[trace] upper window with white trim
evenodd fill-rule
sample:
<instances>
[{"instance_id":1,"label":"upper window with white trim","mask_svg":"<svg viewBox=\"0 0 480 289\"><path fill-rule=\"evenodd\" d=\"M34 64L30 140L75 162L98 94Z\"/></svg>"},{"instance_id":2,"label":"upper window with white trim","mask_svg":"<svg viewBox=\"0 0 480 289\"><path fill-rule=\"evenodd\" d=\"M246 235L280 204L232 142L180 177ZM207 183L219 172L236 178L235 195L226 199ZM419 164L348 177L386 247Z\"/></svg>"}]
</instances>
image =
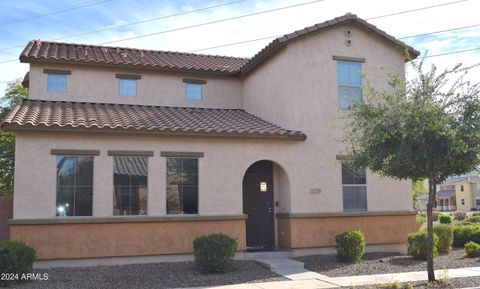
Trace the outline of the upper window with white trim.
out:
<instances>
[{"instance_id":1,"label":"upper window with white trim","mask_svg":"<svg viewBox=\"0 0 480 289\"><path fill-rule=\"evenodd\" d=\"M361 63L357 62L345 61L337 61L337 76L338 80L339 100L339 110L347 110L351 108L356 102L362 101L362 84Z\"/></svg>"}]
</instances>

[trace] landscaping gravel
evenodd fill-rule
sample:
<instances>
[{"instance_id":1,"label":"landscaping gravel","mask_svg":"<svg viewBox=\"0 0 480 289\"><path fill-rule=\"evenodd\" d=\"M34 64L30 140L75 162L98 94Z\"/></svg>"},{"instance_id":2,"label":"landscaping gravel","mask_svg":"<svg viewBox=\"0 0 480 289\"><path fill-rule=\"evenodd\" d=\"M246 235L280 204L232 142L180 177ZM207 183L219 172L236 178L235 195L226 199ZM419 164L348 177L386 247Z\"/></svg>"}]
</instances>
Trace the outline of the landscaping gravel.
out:
<instances>
[{"instance_id":1,"label":"landscaping gravel","mask_svg":"<svg viewBox=\"0 0 480 289\"><path fill-rule=\"evenodd\" d=\"M410 282L415 289L442 289L446 288L450 289L463 288L480 288L480 277L467 277L464 278L449 279L447 284L438 284L434 286L428 286L428 282L424 281L418 282ZM382 284L376 284L378 285L356 286L355 285L355 289L391 289ZM352 287L341 287L340 289L352 289ZM401 282L402 286L408 283L402 283ZM438 275L437 278L438 280Z\"/></svg>"},{"instance_id":2,"label":"landscaping gravel","mask_svg":"<svg viewBox=\"0 0 480 289\"><path fill-rule=\"evenodd\" d=\"M35 272L44 273L48 273L49 280L45 281L33 281L19 285L15 288L29 289L33 288L80 289L87 289L91 288L100 289L113 288L117 289L150 288L167 288L190 287L224 285L230 284L259 282L280 281L289 280L272 272L253 261L235 261L236 271L220 274L204 274L198 271L193 262L162 263L115 266L104 266L80 268L63 268L35 270Z\"/></svg>"},{"instance_id":3,"label":"landscaping gravel","mask_svg":"<svg viewBox=\"0 0 480 289\"><path fill-rule=\"evenodd\" d=\"M318 255L294 258L297 260L305 263L305 268L331 277L335 277L355 275L364 275L375 274L394 273L414 271L425 271L427 267L425 261L416 260L406 255L401 255L393 253L367 253L363 261L355 264L342 263L337 261L336 255ZM434 258L434 266L436 270L469 267L480 267L480 258L465 258L463 249L455 248L450 254Z\"/></svg>"}]
</instances>

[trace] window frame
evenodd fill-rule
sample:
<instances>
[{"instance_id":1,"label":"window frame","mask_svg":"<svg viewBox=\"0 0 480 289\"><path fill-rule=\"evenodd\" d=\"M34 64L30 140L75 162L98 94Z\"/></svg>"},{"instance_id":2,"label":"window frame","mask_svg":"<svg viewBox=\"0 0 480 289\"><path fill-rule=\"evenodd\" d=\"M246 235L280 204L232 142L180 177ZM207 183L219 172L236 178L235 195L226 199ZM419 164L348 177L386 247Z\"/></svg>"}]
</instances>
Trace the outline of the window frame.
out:
<instances>
[{"instance_id":1,"label":"window frame","mask_svg":"<svg viewBox=\"0 0 480 289\"><path fill-rule=\"evenodd\" d=\"M164 152L169 154L168 155L164 155L162 151L161 156L165 156L165 167L166 188L165 203L166 215L199 215L200 213L200 159L204 155L200 156L188 156L186 152L181 152L177 155L174 155L173 152ZM168 160L171 159L194 160L196 160L196 165L197 169L196 174L196 203L197 201L196 213L185 213L183 205L180 209L182 211L178 213L173 213L169 212L168 192L169 188L169 183L168 179L169 175L168 168ZM197 154L196 152L191 154ZM183 168L182 171L183 173ZM183 199L182 202L183 204Z\"/></svg>"},{"instance_id":2,"label":"window frame","mask_svg":"<svg viewBox=\"0 0 480 289\"><path fill-rule=\"evenodd\" d=\"M204 98L204 90L203 85L205 84L200 83L186 82L185 85L185 99L188 101L202 101ZM199 94L200 92L199 98L195 97L196 98L191 98L190 99L189 88L197 88L197 86L200 90Z\"/></svg>"},{"instance_id":3,"label":"window frame","mask_svg":"<svg viewBox=\"0 0 480 289\"><path fill-rule=\"evenodd\" d=\"M109 150L108 155L112 157L112 165L113 191L112 198L113 196L112 203L112 215L116 217L119 216L127 217L130 216L148 216L149 210L149 184L148 186L149 180L149 156L152 156L146 152L146 154L142 155L141 152L122 155ZM141 186L132 186L132 177L133 176L129 175L129 186L123 185L115 185L115 157L128 158L146 158L146 174L147 172L145 183L145 189L146 205L145 209L144 214L132 214L132 198L133 194L132 192L132 188L141 188ZM128 214L115 214L115 204L113 201L116 197L117 188L129 188L129 205ZM140 212L140 203L137 210ZM122 191L118 194L122 195Z\"/></svg>"},{"instance_id":4,"label":"window frame","mask_svg":"<svg viewBox=\"0 0 480 289\"><path fill-rule=\"evenodd\" d=\"M368 210L368 171L365 167L365 184L344 184L343 181L343 163L345 162L349 162L352 160L341 160L340 163L340 174L342 193L342 208L343 212L367 212ZM349 209L345 209L345 205L344 200L345 199L344 192L344 188L346 187L360 187L365 188L365 208L363 209L352 209L354 210Z\"/></svg>"},{"instance_id":5,"label":"window frame","mask_svg":"<svg viewBox=\"0 0 480 289\"><path fill-rule=\"evenodd\" d=\"M351 106L346 107L342 107L342 89L346 88L349 89L359 89L360 93L360 98L358 101L363 102L363 91L362 87L364 82L362 71L363 68L362 63L364 63L364 59L351 58L347 57L339 58L334 57L334 60L336 60L337 76L337 92L338 110L347 111L351 109ZM341 70L342 64L356 65L360 66L359 67L360 84L348 83L341 83Z\"/></svg>"},{"instance_id":6,"label":"window frame","mask_svg":"<svg viewBox=\"0 0 480 289\"><path fill-rule=\"evenodd\" d=\"M52 93L66 93L68 84L67 74L59 73L48 73L47 76L47 92ZM64 85L63 90L58 90L58 88L60 84L57 82L50 81L52 80L50 79L56 77L54 78L62 77L64 80ZM55 91L54 89L55 87Z\"/></svg>"},{"instance_id":7,"label":"window frame","mask_svg":"<svg viewBox=\"0 0 480 289\"><path fill-rule=\"evenodd\" d=\"M118 78L118 95L122 97L136 97L138 94L138 79L128 78ZM127 93L123 94L122 93L122 82L125 83L134 83L135 85L133 94L129 94L130 90L129 86L125 88Z\"/></svg>"},{"instance_id":8,"label":"window frame","mask_svg":"<svg viewBox=\"0 0 480 289\"><path fill-rule=\"evenodd\" d=\"M96 154L53 154L55 158L56 167L55 182L55 202L54 217L71 217L86 216L88 217L93 216L93 201L95 188L94 184L95 170L94 166ZM76 186L76 176L74 179L74 185L70 186L60 186L58 180L59 177L58 172L58 157L68 158L72 158L72 157L76 158L75 163L75 169L77 166L78 158L91 158L91 163L92 161L91 168L91 204L90 215L76 215L76 194L78 187L90 187L90 186ZM65 206L73 209L73 215L67 215L65 212L65 215L59 214L58 215L60 206L58 202L59 200L59 188L64 187L69 187L73 188L73 206Z\"/></svg>"}]
</instances>

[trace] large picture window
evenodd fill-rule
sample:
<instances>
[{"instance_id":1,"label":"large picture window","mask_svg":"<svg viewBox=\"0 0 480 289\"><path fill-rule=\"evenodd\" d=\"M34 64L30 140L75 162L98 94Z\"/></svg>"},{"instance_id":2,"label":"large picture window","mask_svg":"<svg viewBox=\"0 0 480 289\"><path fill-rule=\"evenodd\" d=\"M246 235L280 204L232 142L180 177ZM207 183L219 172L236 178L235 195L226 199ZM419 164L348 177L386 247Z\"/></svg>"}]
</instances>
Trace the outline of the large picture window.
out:
<instances>
[{"instance_id":1,"label":"large picture window","mask_svg":"<svg viewBox=\"0 0 480 289\"><path fill-rule=\"evenodd\" d=\"M362 88L361 90L362 82L361 67L361 63L355 62L341 61L337 61L337 67L339 91L339 110L346 110L351 108L355 102L362 101Z\"/></svg>"},{"instance_id":2,"label":"large picture window","mask_svg":"<svg viewBox=\"0 0 480 289\"><path fill-rule=\"evenodd\" d=\"M366 169L355 169L351 163L352 162L344 161L342 163L342 177L343 199L343 207L344 211L367 211L367 194L366 173Z\"/></svg>"},{"instance_id":3,"label":"large picture window","mask_svg":"<svg viewBox=\"0 0 480 289\"><path fill-rule=\"evenodd\" d=\"M61 156L56 156L57 174L56 203L56 216L92 216L93 180L93 156Z\"/></svg>"},{"instance_id":4,"label":"large picture window","mask_svg":"<svg viewBox=\"0 0 480 289\"><path fill-rule=\"evenodd\" d=\"M148 169L148 157L144 156L115 156L114 159L114 169L113 167L114 179L113 214L116 215L147 215L147 191Z\"/></svg>"},{"instance_id":5,"label":"large picture window","mask_svg":"<svg viewBox=\"0 0 480 289\"><path fill-rule=\"evenodd\" d=\"M198 159L188 158L167 158L167 214L198 214Z\"/></svg>"}]
</instances>

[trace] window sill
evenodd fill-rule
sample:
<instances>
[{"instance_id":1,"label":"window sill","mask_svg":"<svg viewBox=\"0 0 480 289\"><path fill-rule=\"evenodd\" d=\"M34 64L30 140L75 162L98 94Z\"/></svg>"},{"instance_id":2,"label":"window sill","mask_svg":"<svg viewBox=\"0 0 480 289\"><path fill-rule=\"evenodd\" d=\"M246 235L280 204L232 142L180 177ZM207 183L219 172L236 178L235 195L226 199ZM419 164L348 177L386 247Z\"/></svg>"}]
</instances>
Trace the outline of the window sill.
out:
<instances>
[{"instance_id":1,"label":"window sill","mask_svg":"<svg viewBox=\"0 0 480 289\"><path fill-rule=\"evenodd\" d=\"M367 216L385 216L408 215L414 215L417 213L414 211L342 211L342 212L308 213L282 213L276 214L276 217L280 219L303 218L318 218L339 217L344 217Z\"/></svg>"},{"instance_id":2,"label":"window sill","mask_svg":"<svg viewBox=\"0 0 480 289\"><path fill-rule=\"evenodd\" d=\"M36 219L10 219L8 224L12 225L57 224L74 224L97 223L127 223L160 222L171 222L194 221L209 221L232 220L243 220L247 218L247 216L243 214L233 215L199 215L193 214L191 215L179 215L157 216L121 216L99 217L60 217Z\"/></svg>"}]
</instances>

